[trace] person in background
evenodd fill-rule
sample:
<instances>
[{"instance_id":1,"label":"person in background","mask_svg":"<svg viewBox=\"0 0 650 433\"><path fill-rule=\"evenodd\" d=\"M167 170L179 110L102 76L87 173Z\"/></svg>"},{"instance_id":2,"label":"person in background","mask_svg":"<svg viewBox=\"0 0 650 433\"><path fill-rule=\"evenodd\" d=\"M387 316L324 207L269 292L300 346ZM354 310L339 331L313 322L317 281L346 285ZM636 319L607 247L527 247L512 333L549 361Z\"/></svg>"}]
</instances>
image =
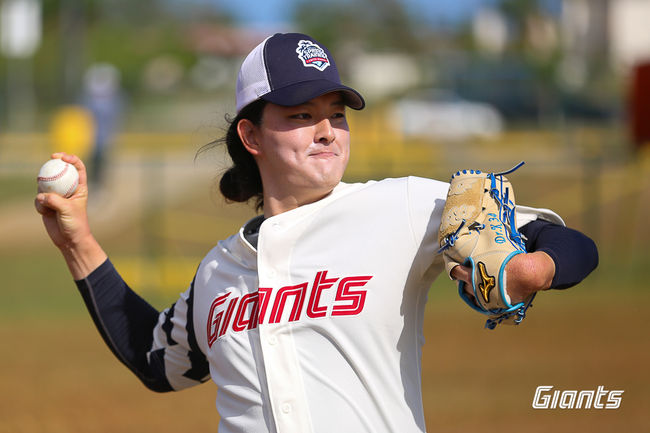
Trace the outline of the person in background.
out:
<instances>
[{"instance_id":1,"label":"person in background","mask_svg":"<svg viewBox=\"0 0 650 433\"><path fill-rule=\"evenodd\" d=\"M95 133L90 162L89 176L88 180L91 187L100 188L103 184L106 167L106 162L109 156L109 152L114 143L116 133L120 125L124 104L124 96L121 89L121 74L115 66L107 63L97 63L90 66L85 73L83 82L82 105L92 113L95 127Z\"/></svg>"}]
</instances>

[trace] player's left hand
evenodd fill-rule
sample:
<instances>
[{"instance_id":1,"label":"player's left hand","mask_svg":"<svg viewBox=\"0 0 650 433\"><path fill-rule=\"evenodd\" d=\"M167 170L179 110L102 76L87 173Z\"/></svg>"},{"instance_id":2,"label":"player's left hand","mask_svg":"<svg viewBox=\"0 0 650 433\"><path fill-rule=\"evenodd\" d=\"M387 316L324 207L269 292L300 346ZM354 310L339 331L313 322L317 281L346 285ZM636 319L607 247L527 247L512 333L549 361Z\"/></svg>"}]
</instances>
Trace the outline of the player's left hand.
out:
<instances>
[{"instance_id":1,"label":"player's left hand","mask_svg":"<svg viewBox=\"0 0 650 433\"><path fill-rule=\"evenodd\" d=\"M513 303L521 302L533 293L539 291L549 289L555 273L555 263L549 255L542 251L516 255L510 260L506 266L507 291ZM454 280L466 281L465 292L470 296L474 296L470 292L472 287L471 278L471 268L460 265L452 269L451 275Z\"/></svg>"}]
</instances>

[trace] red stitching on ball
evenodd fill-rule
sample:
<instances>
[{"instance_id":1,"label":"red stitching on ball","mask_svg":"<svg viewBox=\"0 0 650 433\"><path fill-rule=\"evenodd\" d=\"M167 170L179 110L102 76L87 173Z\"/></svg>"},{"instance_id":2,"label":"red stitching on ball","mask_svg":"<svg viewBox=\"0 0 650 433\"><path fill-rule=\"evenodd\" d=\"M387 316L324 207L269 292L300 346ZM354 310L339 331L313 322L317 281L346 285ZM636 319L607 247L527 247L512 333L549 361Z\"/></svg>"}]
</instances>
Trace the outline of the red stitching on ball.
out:
<instances>
[{"instance_id":1,"label":"red stitching on ball","mask_svg":"<svg viewBox=\"0 0 650 433\"><path fill-rule=\"evenodd\" d=\"M56 180L64 176L68 169L69 164L65 163L64 169L58 174L54 176L48 177L37 177L37 181L46 181L44 182L52 181Z\"/></svg>"},{"instance_id":2,"label":"red stitching on ball","mask_svg":"<svg viewBox=\"0 0 650 433\"><path fill-rule=\"evenodd\" d=\"M78 180L75 180L66 193L65 196L67 198L71 196L78 185Z\"/></svg>"}]
</instances>

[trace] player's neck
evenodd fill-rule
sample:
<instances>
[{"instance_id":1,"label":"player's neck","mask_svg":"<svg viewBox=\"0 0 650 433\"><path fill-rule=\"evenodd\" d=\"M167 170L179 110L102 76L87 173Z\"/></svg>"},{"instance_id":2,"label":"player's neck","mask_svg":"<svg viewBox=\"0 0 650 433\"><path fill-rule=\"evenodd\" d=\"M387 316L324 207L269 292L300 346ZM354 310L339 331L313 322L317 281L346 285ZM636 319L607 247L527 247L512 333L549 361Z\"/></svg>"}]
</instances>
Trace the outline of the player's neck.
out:
<instances>
[{"instance_id":1,"label":"player's neck","mask_svg":"<svg viewBox=\"0 0 650 433\"><path fill-rule=\"evenodd\" d=\"M295 209L301 206L319 201L331 193L331 190L324 192L313 192L309 194L275 194L271 192L267 193L265 190L264 197L264 205L263 209L265 218L267 218Z\"/></svg>"}]
</instances>

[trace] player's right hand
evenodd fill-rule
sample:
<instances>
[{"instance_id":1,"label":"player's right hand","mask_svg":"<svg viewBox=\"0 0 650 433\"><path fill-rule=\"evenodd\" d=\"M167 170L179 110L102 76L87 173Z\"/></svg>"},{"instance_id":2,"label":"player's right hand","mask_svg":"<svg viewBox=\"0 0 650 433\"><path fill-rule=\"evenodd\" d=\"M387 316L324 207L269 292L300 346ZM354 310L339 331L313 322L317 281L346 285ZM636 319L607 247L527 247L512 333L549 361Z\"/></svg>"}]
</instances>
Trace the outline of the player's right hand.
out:
<instances>
[{"instance_id":1,"label":"player's right hand","mask_svg":"<svg viewBox=\"0 0 650 433\"><path fill-rule=\"evenodd\" d=\"M74 155L69 155L65 153L53 153L50 158L59 158L73 165L79 173L79 184L74 194L68 199L54 193L38 193L35 199L35 206L38 213L42 215L43 222L47 232L55 245L60 249L70 249L82 243L86 237L90 236L90 230L87 215L87 208L88 194L86 169L81 159Z\"/></svg>"}]
</instances>

